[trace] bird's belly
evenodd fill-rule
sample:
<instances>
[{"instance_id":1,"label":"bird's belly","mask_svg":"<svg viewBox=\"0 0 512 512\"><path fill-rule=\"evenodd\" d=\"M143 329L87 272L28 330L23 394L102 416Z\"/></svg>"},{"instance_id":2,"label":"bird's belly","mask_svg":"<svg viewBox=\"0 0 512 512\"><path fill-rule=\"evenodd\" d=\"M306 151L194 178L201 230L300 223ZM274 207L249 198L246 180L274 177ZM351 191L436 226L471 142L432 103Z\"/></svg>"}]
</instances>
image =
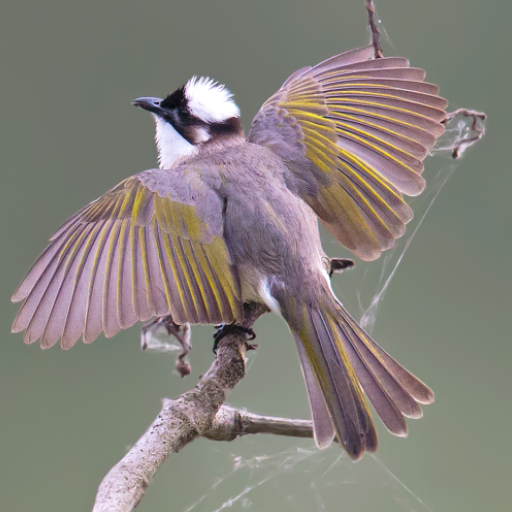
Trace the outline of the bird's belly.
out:
<instances>
[{"instance_id":1,"label":"bird's belly","mask_svg":"<svg viewBox=\"0 0 512 512\"><path fill-rule=\"evenodd\" d=\"M251 242L245 241L243 248L251 247L249 251L240 251L236 258L236 266L240 277L242 297L243 302L256 302L266 304L273 312L280 313L280 308L275 296L280 289L293 296L299 294L301 286L316 280L312 277L320 272L325 273L324 263L325 255L321 247L316 219L313 212L307 211L302 221L297 227L295 223L284 229L282 221L278 223L279 227L267 225L260 234L261 225L249 230ZM297 212L296 222L301 212Z\"/></svg>"},{"instance_id":2,"label":"bird's belly","mask_svg":"<svg viewBox=\"0 0 512 512\"><path fill-rule=\"evenodd\" d=\"M277 311L277 302L273 298L279 289L285 289L289 295L298 295L304 283L314 281L311 277L317 274L322 267L322 258L324 254L321 246L316 215L310 207L294 194L280 181L266 175L257 180L257 176L249 174L243 181L228 183L227 204L225 215L225 240L240 278L243 302L264 302L270 309Z\"/></svg>"}]
</instances>

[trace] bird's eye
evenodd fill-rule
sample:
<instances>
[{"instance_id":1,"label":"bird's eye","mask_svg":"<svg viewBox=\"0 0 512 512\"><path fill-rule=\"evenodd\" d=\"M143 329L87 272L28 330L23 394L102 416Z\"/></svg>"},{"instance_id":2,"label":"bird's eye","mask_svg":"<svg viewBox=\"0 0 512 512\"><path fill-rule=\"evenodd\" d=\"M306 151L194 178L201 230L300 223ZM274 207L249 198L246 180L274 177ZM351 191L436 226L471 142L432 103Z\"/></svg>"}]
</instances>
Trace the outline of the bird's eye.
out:
<instances>
[{"instance_id":1,"label":"bird's eye","mask_svg":"<svg viewBox=\"0 0 512 512\"><path fill-rule=\"evenodd\" d=\"M191 116L190 112L188 109L184 109L180 111L180 116L182 119L183 120L189 120Z\"/></svg>"}]
</instances>

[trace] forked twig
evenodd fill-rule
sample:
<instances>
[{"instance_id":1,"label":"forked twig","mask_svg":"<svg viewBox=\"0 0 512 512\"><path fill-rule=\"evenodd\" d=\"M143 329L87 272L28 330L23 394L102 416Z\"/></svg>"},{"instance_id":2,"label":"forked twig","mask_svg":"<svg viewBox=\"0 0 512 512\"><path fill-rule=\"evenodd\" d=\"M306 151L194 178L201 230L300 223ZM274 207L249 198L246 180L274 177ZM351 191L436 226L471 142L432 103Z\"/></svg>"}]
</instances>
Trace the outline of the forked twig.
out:
<instances>
[{"instance_id":1,"label":"forked twig","mask_svg":"<svg viewBox=\"0 0 512 512\"><path fill-rule=\"evenodd\" d=\"M453 159L459 158L462 146L478 141L485 135L485 124L481 129L478 125L478 120L485 121L488 116L483 112L462 108L461 108L449 113L448 113L446 118L443 122L445 125L456 117L459 116L468 117L472 117L473 121L470 128L475 135L467 137L463 137L456 140L454 144L454 148L452 154Z\"/></svg>"}]
</instances>

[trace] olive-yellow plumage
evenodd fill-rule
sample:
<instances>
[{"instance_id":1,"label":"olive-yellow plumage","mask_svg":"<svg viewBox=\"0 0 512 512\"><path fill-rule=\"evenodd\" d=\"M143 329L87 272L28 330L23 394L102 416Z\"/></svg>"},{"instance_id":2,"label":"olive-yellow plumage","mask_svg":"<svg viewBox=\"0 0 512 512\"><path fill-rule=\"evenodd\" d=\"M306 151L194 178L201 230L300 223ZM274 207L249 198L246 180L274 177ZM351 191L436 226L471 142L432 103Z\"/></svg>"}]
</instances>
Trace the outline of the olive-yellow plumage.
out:
<instances>
[{"instance_id":1,"label":"olive-yellow plumage","mask_svg":"<svg viewBox=\"0 0 512 512\"><path fill-rule=\"evenodd\" d=\"M246 139L243 134L238 110L228 90L208 79L193 79L165 99L139 98L134 103L155 115L160 166L127 179L73 216L57 231L12 298L23 302L13 326L13 332L25 331L25 343L41 340L41 347L52 347L60 338L63 349L72 347L81 336L89 344L102 332L109 337L139 321L169 314L176 323L213 323L242 321L244 301L260 301L284 317L295 337L312 410L316 443L321 447L329 446L335 434L353 459L377 448L377 437L363 390L388 429L396 435L407 435L405 417L418 418L422 413L419 405L433 402L433 392L394 360L359 326L332 293L318 231L318 217L338 240L363 260L373 260L403 235L413 213L401 195L419 195L425 186L422 161L444 129L446 101L438 96L438 87L424 82L425 73L401 58L375 58L372 46L345 53L294 73L260 110Z\"/></svg>"}]
</instances>

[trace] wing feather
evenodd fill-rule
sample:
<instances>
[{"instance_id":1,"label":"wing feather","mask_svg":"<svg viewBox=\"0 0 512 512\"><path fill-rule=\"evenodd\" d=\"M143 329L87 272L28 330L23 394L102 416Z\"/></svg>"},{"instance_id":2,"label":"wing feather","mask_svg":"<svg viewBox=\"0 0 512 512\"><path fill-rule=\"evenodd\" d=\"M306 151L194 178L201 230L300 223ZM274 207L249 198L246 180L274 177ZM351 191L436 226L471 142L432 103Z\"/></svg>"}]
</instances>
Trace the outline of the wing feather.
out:
<instances>
[{"instance_id":1,"label":"wing feather","mask_svg":"<svg viewBox=\"0 0 512 512\"><path fill-rule=\"evenodd\" d=\"M121 328L118 316L117 300L118 296L117 289L117 281L119 257L119 239L121 230L122 220L117 219L113 223L113 227L106 242L106 256L105 271L103 283L102 304L103 304L102 315L102 326L105 337L109 338L114 336Z\"/></svg>"},{"instance_id":2,"label":"wing feather","mask_svg":"<svg viewBox=\"0 0 512 512\"><path fill-rule=\"evenodd\" d=\"M374 57L375 51L372 46L368 46L361 48L353 49L331 57L321 62L314 67L317 69L323 69L335 67L352 66L362 61L366 61Z\"/></svg>"},{"instance_id":3,"label":"wing feather","mask_svg":"<svg viewBox=\"0 0 512 512\"><path fill-rule=\"evenodd\" d=\"M85 312L85 328L83 338L85 343L92 343L99 335L103 329L103 292L105 277L105 272L108 253L107 241L110 239L110 235L114 226L113 222L108 220L104 220L103 226L99 235L93 262L89 284L88 298Z\"/></svg>"},{"instance_id":4,"label":"wing feather","mask_svg":"<svg viewBox=\"0 0 512 512\"><path fill-rule=\"evenodd\" d=\"M345 105L335 105L328 115L328 118L339 119L344 120L346 115L350 115L365 119L369 118L370 122L385 122L404 127L412 138L414 132L410 129L418 128L431 134L436 139L444 133L444 128L441 124L426 117L417 115L412 112L401 111L388 109L383 106L363 105L347 104Z\"/></svg>"},{"instance_id":5,"label":"wing feather","mask_svg":"<svg viewBox=\"0 0 512 512\"><path fill-rule=\"evenodd\" d=\"M36 263L32 268L27 277L27 284L22 283L15 296L21 295L19 290L23 290L25 301L19 311L13 325L12 332L20 332L28 328L51 281L58 270L61 260L66 256L67 252L63 247L67 240L63 238L59 238L55 250L45 251L43 255L45 266L41 266ZM26 343L31 343L38 338L31 339L28 332L25 332L24 339ZM76 231L76 227L71 233L72 238Z\"/></svg>"},{"instance_id":6,"label":"wing feather","mask_svg":"<svg viewBox=\"0 0 512 512\"><path fill-rule=\"evenodd\" d=\"M66 320L62 337L62 347L69 350L78 340L84 331L86 315L83 313L87 308L89 293L89 284L97 247L104 222L100 220L92 229L82 256L79 268L76 273L76 279L68 314Z\"/></svg>"},{"instance_id":7,"label":"wing feather","mask_svg":"<svg viewBox=\"0 0 512 512\"><path fill-rule=\"evenodd\" d=\"M86 250L90 235L93 230L94 226L86 224L83 228L79 236L71 249L70 254L65 264L64 277L60 286L42 336L41 341L42 346L50 347L54 345L63 334L64 329L73 294L76 281L76 275L78 275L84 251Z\"/></svg>"},{"instance_id":8,"label":"wing feather","mask_svg":"<svg viewBox=\"0 0 512 512\"><path fill-rule=\"evenodd\" d=\"M130 232L130 241L132 257L132 299L136 316L143 321L148 320L153 315L150 301L148 300L149 284L145 277L145 267L142 249L141 236L144 236L144 228L141 226L134 226L132 222Z\"/></svg>"},{"instance_id":9,"label":"wing feather","mask_svg":"<svg viewBox=\"0 0 512 512\"><path fill-rule=\"evenodd\" d=\"M209 318L213 313L214 306L211 303L211 298L208 284L205 280L195 253L193 249L193 245L190 240L182 240L181 245L190 271L191 271L193 283L197 288L197 295L200 300L200 305L201 313L200 311L201 318Z\"/></svg>"},{"instance_id":10,"label":"wing feather","mask_svg":"<svg viewBox=\"0 0 512 512\"><path fill-rule=\"evenodd\" d=\"M120 321L121 328L125 329L135 324L140 317L137 314L137 306L134 297L133 287L134 277L131 245L130 238L131 229L130 220L124 218L121 229L121 237L119 241L120 247L122 248L119 252L118 275L117 289L118 293L117 303L118 307L118 317Z\"/></svg>"},{"instance_id":11,"label":"wing feather","mask_svg":"<svg viewBox=\"0 0 512 512\"><path fill-rule=\"evenodd\" d=\"M323 81L324 86L335 86L336 90L352 90L356 91L360 88L382 88L407 91L414 91L435 97L439 103L439 108L446 108L446 100L438 96L439 88L437 85L426 82L421 82L397 78L373 77L364 75L364 77L358 76L347 76L335 77ZM412 68L403 68L407 70Z\"/></svg>"},{"instance_id":12,"label":"wing feather","mask_svg":"<svg viewBox=\"0 0 512 512\"><path fill-rule=\"evenodd\" d=\"M396 238L402 235L404 229L402 220L392 208L370 187L351 169L351 167L345 164L343 168L341 184L361 206L361 208L366 215L375 220L374 222L382 227L385 237L389 237L390 232Z\"/></svg>"},{"instance_id":13,"label":"wing feather","mask_svg":"<svg viewBox=\"0 0 512 512\"><path fill-rule=\"evenodd\" d=\"M26 330L25 335L27 343L31 343L41 336L41 346L44 348L51 346L51 338L45 337L44 333L60 291L68 269L73 260L76 253L76 246L79 242L85 228L80 225L75 231L70 239L63 246L60 253L60 257L57 261L57 266L44 290L41 290L41 295L35 294L38 299L37 306Z\"/></svg>"},{"instance_id":14,"label":"wing feather","mask_svg":"<svg viewBox=\"0 0 512 512\"><path fill-rule=\"evenodd\" d=\"M444 130L447 101L438 96L438 87L424 82L425 72L418 68L410 68L408 60L398 57L374 59L373 47L369 46L332 57L313 67L303 69L293 74L278 92L265 103L253 122L248 141L266 146L289 163L290 181L294 189L312 207L334 236L362 259L375 259L385 250L393 246L394 240L405 233L405 224L411 220L412 212L403 199L402 194L411 196L420 194L425 186L422 161Z\"/></svg>"},{"instance_id":15,"label":"wing feather","mask_svg":"<svg viewBox=\"0 0 512 512\"><path fill-rule=\"evenodd\" d=\"M237 290L234 288L232 283L221 274L215 272L215 268L218 267L218 263L216 259L217 250L206 252L203 246L199 246L196 251L201 253L201 257L204 258L204 264L203 268L216 295L217 301L222 318L229 316L229 312L236 308L236 294Z\"/></svg>"},{"instance_id":16,"label":"wing feather","mask_svg":"<svg viewBox=\"0 0 512 512\"><path fill-rule=\"evenodd\" d=\"M175 322L208 323L230 322L243 317L240 284L223 237L223 206L219 196L200 181L199 175L185 169L181 174L174 169L173 178L181 177L184 182L175 183L161 170L151 170L126 180L103 196L78 212L59 228L48 247L34 265L14 295L13 301L25 300L12 327L14 332L25 330L24 340L30 344L41 337L41 347L52 347L60 338L63 348L71 348L82 335L85 343L90 343L102 332L109 337L141 320L171 314Z\"/></svg>"},{"instance_id":17,"label":"wing feather","mask_svg":"<svg viewBox=\"0 0 512 512\"><path fill-rule=\"evenodd\" d=\"M400 57L391 57L378 59L370 58L365 58L358 61L344 64L340 64L333 60L329 59L313 67L311 74L316 77L325 75L326 74L341 73L345 72L352 73L356 72L361 73L367 70L408 67L409 63L407 59ZM423 79L424 77L424 71L419 70L423 72Z\"/></svg>"},{"instance_id":18,"label":"wing feather","mask_svg":"<svg viewBox=\"0 0 512 512\"><path fill-rule=\"evenodd\" d=\"M352 137L358 136L364 140L378 144L381 147L403 155L409 155L418 160L424 159L427 155L427 148L419 142L409 137L403 135L391 130L380 127L373 127L369 124L362 126L363 123L357 122L348 119L343 121L338 121L336 124L340 132L353 135Z\"/></svg>"},{"instance_id":19,"label":"wing feather","mask_svg":"<svg viewBox=\"0 0 512 512\"><path fill-rule=\"evenodd\" d=\"M413 107L415 112L425 112L424 115L431 116L433 113L432 109L437 109L437 113L439 118L439 110L443 114L448 102L439 96L422 92L412 90L405 88L389 87L379 84L354 83L349 82L339 84L334 84L327 87L325 83L326 97L331 97L336 98L342 93L344 97L351 98L355 97L381 99L384 103L388 104L391 99L391 104L398 103L406 106L410 103L414 103ZM445 118L441 116L441 121Z\"/></svg>"},{"instance_id":20,"label":"wing feather","mask_svg":"<svg viewBox=\"0 0 512 512\"><path fill-rule=\"evenodd\" d=\"M47 247L38 260L34 264L29 271L24 281L20 285L12 297L12 302L18 302L25 299L31 293L41 277L54 258L54 257L59 250L63 241L63 237L61 237L56 239L54 243Z\"/></svg>"}]
</instances>

